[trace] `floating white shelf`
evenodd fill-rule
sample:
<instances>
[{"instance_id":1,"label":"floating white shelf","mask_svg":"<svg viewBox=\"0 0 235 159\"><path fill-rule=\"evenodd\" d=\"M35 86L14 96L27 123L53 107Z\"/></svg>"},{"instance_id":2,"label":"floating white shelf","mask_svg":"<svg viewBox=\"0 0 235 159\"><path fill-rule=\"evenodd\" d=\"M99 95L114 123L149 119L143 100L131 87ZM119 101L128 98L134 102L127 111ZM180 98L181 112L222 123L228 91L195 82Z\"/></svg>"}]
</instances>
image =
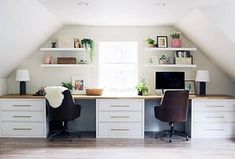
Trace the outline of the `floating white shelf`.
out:
<instances>
[{"instance_id":1,"label":"floating white shelf","mask_svg":"<svg viewBox=\"0 0 235 159\"><path fill-rule=\"evenodd\" d=\"M86 49L84 48L42 48L39 50L44 51L86 51Z\"/></svg>"},{"instance_id":2,"label":"floating white shelf","mask_svg":"<svg viewBox=\"0 0 235 159\"><path fill-rule=\"evenodd\" d=\"M42 67L92 67L92 64L43 64L39 65Z\"/></svg>"},{"instance_id":3,"label":"floating white shelf","mask_svg":"<svg viewBox=\"0 0 235 159\"><path fill-rule=\"evenodd\" d=\"M194 48L170 48L172 47L164 48L160 48L155 47L151 48L145 48L145 51L195 51L198 49Z\"/></svg>"},{"instance_id":4,"label":"floating white shelf","mask_svg":"<svg viewBox=\"0 0 235 159\"><path fill-rule=\"evenodd\" d=\"M198 66L194 65L186 65L172 64L145 64L145 67L171 67L178 68L176 67L181 68L195 68Z\"/></svg>"}]
</instances>

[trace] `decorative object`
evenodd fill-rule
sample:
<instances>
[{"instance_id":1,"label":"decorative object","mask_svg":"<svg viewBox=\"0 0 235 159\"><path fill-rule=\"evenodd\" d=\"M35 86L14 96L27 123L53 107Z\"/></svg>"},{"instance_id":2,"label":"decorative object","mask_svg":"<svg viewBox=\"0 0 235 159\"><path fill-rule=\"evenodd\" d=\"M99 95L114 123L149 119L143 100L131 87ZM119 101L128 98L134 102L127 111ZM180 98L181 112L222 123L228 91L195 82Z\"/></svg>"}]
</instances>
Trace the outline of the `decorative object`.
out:
<instances>
[{"instance_id":1,"label":"decorative object","mask_svg":"<svg viewBox=\"0 0 235 159\"><path fill-rule=\"evenodd\" d=\"M92 63L93 59L94 53L94 43L92 39L82 39L81 42L82 46L86 48L86 49L89 53L89 57Z\"/></svg>"},{"instance_id":2,"label":"decorative object","mask_svg":"<svg viewBox=\"0 0 235 159\"><path fill-rule=\"evenodd\" d=\"M74 38L74 48L81 48L81 44L79 39L78 38Z\"/></svg>"},{"instance_id":3,"label":"decorative object","mask_svg":"<svg viewBox=\"0 0 235 159\"><path fill-rule=\"evenodd\" d=\"M61 82L61 85L66 88L70 90L73 90L71 89L75 88L72 84L71 82Z\"/></svg>"},{"instance_id":4,"label":"decorative object","mask_svg":"<svg viewBox=\"0 0 235 159\"><path fill-rule=\"evenodd\" d=\"M167 36L157 36L157 44L159 48L164 48L168 47L168 43Z\"/></svg>"},{"instance_id":5,"label":"decorative object","mask_svg":"<svg viewBox=\"0 0 235 159\"><path fill-rule=\"evenodd\" d=\"M162 55L159 60L159 63L162 64L168 64L168 58L164 55Z\"/></svg>"},{"instance_id":6,"label":"decorative object","mask_svg":"<svg viewBox=\"0 0 235 159\"><path fill-rule=\"evenodd\" d=\"M136 87L137 91L138 91L138 95L142 95L141 96L146 94L147 92L148 94L148 88L146 84L144 79L142 79L141 82L140 81Z\"/></svg>"},{"instance_id":7,"label":"decorative object","mask_svg":"<svg viewBox=\"0 0 235 159\"><path fill-rule=\"evenodd\" d=\"M150 38L149 38L145 40L145 44L146 43L148 47L154 47L155 45L154 44L155 42L156 41Z\"/></svg>"},{"instance_id":8,"label":"decorative object","mask_svg":"<svg viewBox=\"0 0 235 159\"><path fill-rule=\"evenodd\" d=\"M180 48L182 46L182 42L180 38L180 36L181 32L172 32L171 35L172 39L173 38L171 42L171 46L173 47Z\"/></svg>"},{"instance_id":9,"label":"decorative object","mask_svg":"<svg viewBox=\"0 0 235 159\"><path fill-rule=\"evenodd\" d=\"M86 74L80 74L76 75L73 75L72 78L72 85L74 86L73 90L73 94L86 94L86 86L88 82L88 78Z\"/></svg>"},{"instance_id":10,"label":"decorative object","mask_svg":"<svg viewBox=\"0 0 235 159\"><path fill-rule=\"evenodd\" d=\"M44 59L44 62L42 63L47 64L52 64L53 62L53 60L51 56L50 55L46 55Z\"/></svg>"},{"instance_id":11,"label":"decorative object","mask_svg":"<svg viewBox=\"0 0 235 159\"><path fill-rule=\"evenodd\" d=\"M76 58L72 57L58 57L57 60L57 64L76 64Z\"/></svg>"},{"instance_id":12,"label":"decorative object","mask_svg":"<svg viewBox=\"0 0 235 159\"><path fill-rule=\"evenodd\" d=\"M17 70L16 75L16 81L20 81L20 95L26 95L26 81L30 81L30 79L29 70L25 69L19 69L21 70Z\"/></svg>"},{"instance_id":13,"label":"decorative object","mask_svg":"<svg viewBox=\"0 0 235 159\"><path fill-rule=\"evenodd\" d=\"M210 81L209 74L208 70L198 70L197 72L195 81L198 81L200 85L200 91L199 95L201 96L205 96L206 94L206 82L209 82Z\"/></svg>"},{"instance_id":14,"label":"decorative object","mask_svg":"<svg viewBox=\"0 0 235 159\"><path fill-rule=\"evenodd\" d=\"M103 89L99 88L90 88L88 89L87 87L86 91L86 95L98 95L98 96L102 95L103 91Z\"/></svg>"},{"instance_id":15,"label":"decorative object","mask_svg":"<svg viewBox=\"0 0 235 159\"><path fill-rule=\"evenodd\" d=\"M195 81L193 80L185 80L185 90L189 90L189 94L192 95L196 94L196 92L195 89L196 91L195 86Z\"/></svg>"},{"instance_id":16,"label":"decorative object","mask_svg":"<svg viewBox=\"0 0 235 159\"><path fill-rule=\"evenodd\" d=\"M52 48L56 48L57 46L57 41L54 37L51 41L51 46Z\"/></svg>"}]
</instances>

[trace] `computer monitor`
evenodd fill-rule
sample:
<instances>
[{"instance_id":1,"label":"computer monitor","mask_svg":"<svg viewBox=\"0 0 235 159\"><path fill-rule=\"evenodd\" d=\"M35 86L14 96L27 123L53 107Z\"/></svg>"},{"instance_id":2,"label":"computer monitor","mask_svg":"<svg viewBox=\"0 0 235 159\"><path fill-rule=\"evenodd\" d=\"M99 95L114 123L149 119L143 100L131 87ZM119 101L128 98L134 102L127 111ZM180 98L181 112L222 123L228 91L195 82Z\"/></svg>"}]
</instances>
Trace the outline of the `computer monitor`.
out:
<instances>
[{"instance_id":1,"label":"computer monitor","mask_svg":"<svg viewBox=\"0 0 235 159\"><path fill-rule=\"evenodd\" d=\"M155 72L155 89L170 90L185 89L185 73L183 72Z\"/></svg>"}]
</instances>

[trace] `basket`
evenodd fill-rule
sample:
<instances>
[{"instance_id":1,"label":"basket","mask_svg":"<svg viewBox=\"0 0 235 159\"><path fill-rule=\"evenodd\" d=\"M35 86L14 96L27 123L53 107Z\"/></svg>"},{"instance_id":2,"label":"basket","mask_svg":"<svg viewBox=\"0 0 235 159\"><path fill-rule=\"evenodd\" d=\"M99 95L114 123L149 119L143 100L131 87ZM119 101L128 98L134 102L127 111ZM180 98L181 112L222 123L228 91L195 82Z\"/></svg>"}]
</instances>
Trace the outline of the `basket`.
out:
<instances>
[{"instance_id":1,"label":"basket","mask_svg":"<svg viewBox=\"0 0 235 159\"><path fill-rule=\"evenodd\" d=\"M86 95L98 95L98 96L102 95L103 91L103 89L96 88L92 88L90 89L86 89Z\"/></svg>"}]
</instances>

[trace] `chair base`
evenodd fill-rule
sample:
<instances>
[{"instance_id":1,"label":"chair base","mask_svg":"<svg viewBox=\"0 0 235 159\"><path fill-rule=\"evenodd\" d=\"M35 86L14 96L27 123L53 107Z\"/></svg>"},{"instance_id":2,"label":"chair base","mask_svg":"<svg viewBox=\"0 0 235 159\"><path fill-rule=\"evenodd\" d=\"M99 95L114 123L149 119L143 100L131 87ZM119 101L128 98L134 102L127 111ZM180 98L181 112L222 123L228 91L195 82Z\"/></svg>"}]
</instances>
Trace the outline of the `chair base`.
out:
<instances>
[{"instance_id":1,"label":"chair base","mask_svg":"<svg viewBox=\"0 0 235 159\"><path fill-rule=\"evenodd\" d=\"M81 138L80 132L74 131L76 132L68 131L67 126L68 128L67 123L68 122L63 122L63 126L61 127L59 128L61 129L51 130L50 131L48 137L49 141L53 141L57 135L58 136L59 136L64 134L68 136L68 141L72 141L71 135L72 136L73 134L77 134L79 138L80 136ZM57 122L56 124L58 124Z\"/></svg>"},{"instance_id":2,"label":"chair base","mask_svg":"<svg viewBox=\"0 0 235 159\"><path fill-rule=\"evenodd\" d=\"M170 127L171 125L171 130L165 130L161 132L157 133L156 132L155 139L157 139L162 136L166 137L167 135L168 133L169 135L169 143L173 142L172 141L172 136L175 135L181 136L186 138L186 142L187 141L189 140L189 136L187 134L177 131L174 130L174 123L169 123Z\"/></svg>"}]
</instances>

